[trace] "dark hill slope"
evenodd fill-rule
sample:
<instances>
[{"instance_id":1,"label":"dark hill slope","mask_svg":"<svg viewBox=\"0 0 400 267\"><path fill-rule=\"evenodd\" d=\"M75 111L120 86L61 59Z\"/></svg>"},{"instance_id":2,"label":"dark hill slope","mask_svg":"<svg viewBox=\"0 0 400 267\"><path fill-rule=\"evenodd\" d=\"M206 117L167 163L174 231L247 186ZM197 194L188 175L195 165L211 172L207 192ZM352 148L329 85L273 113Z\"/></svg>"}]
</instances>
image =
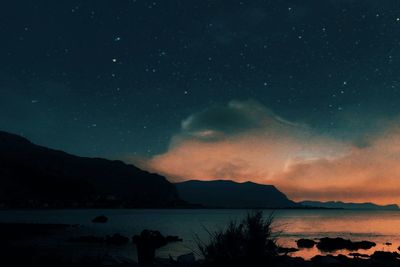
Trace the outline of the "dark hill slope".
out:
<instances>
[{"instance_id":1,"label":"dark hill slope","mask_svg":"<svg viewBox=\"0 0 400 267\"><path fill-rule=\"evenodd\" d=\"M303 205L306 207L321 208L346 209L353 209L358 210L356 209L371 210L399 210L399 209L398 205L394 204L384 205L379 205L372 203L349 203L338 201L330 201L326 202L314 201L303 201L299 203Z\"/></svg>"},{"instance_id":2,"label":"dark hill slope","mask_svg":"<svg viewBox=\"0 0 400 267\"><path fill-rule=\"evenodd\" d=\"M113 206L136 207L162 207L171 206L180 202L175 187L162 176L144 171L132 165L126 164L120 161L112 161L104 159L79 157L33 144L26 139L16 135L0 131L0 202L7 207L41 207L45 206L54 207L104 207Z\"/></svg>"},{"instance_id":3,"label":"dark hill slope","mask_svg":"<svg viewBox=\"0 0 400 267\"><path fill-rule=\"evenodd\" d=\"M192 204L197 204L209 207L232 208L292 208L300 206L287 198L284 194L271 185L263 185L250 182L238 183L232 181L220 180L215 181L188 181L175 184L178 190L179 195L186 201Z\"/></svg>"}]
</instances>

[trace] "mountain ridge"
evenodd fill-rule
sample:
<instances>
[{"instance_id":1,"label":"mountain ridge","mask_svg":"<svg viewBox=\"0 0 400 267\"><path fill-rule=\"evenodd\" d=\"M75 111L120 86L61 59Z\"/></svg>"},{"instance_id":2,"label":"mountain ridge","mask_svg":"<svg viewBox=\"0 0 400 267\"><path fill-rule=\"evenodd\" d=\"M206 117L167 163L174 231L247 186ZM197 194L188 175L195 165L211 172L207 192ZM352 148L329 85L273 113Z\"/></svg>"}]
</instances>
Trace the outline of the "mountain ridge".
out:
<instances>
[{"instance_id":1,"label":"mountain ridge","mask_svg":"<svg viewBox=\"0 0 400 267\"><path fill-rule=\"evenodd\" d=\"M186 201L192 204L197 204L205 207L222 208L295 208L300 206L289 199L273 185L265 185L259 184L249 181L240 183L229 180L214 180L208 181L190 180L175 184L179 195Z\"/></svg>"},{"instance_id":2,"label":"mountain ridge","mask_svg":"<svg viewBox=\"0 0 400 267\"><path fill-rule=\"evenodd\" d=\"M258 184L251 181L237 182L230 180L215 180L207 181L193 180L172 184L163 176L143 170L133 165L117 160L76 156L60 150L51 149L35 144L26 138L8 132L0 131L0 208L35 208L104 207L131 207L135 208L148 207L201 207L228 208L307 208L396 210L400 209L396 204L382 205L371 203L348 203L340 201L330 201L326 202L310 201L294 202L273 185Z\"/></svg>"},{"instance_id":3,"label":"mountain ridge","mask_svg":"<svg viewBox=\"0 0 400 267\"><path fill-rule=\"evenodd\" d=\"M0 130L0 204L5 207L118 207L164 207L173 206L182 202L178 195L174 186L163 176L142 170L135 166L120 161L116 161L100 158L93 158L76 156L62 151L52 149L37 145L23 137L6 132Z\"/></svg>"},{"instance_id":4,"label":"mountain ridge","mask_svg":"<svg viewBox=\"0 0 400 267\"><path fill-rule=\"evenodd\" d=\"M311 201L307 200L305 201L298 202L298 203L305 206L306 207L319 208L344 209L368 210L398 210L400 209L398 205L396 204L379 205L371 202L357 203L348 202L336 201L325 201L327 202L319 201Z\"/></svg>"}]
</instances>

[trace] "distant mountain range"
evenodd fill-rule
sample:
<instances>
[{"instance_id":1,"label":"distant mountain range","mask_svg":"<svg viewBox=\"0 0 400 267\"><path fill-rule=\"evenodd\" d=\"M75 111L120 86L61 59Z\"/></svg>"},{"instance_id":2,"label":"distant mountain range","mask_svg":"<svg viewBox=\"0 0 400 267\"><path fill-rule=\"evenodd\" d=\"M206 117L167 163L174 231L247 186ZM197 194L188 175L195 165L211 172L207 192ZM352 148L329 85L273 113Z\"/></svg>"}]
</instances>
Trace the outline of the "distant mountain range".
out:
<instances>
[{"instance_id":1,"label":"distant mountain range","mask_svg":"<svg viewBox=\"0 0 400 267\"><path fill-rule=\"evenodd\" d=\"M320 208L327 209L346 209L369 210L400 210L396 204L384 205L379 205L372 203L348 203L337 201L322 202L316 201L303 201L297 203L289 199L273 185L263 185L250 182L240 183L227 180L205 181L193 180L175 184L179 195L186 201L190 203L205 207L216 208L293 208L308 209L306 208L316 209Z\"/></svg>"},{"instance_id":2,"label":"distant mountain range","mask_svg":"<svg viewBox=\"0 0 400 267\"><path fill-rule=\"evenodd\" d=\"M162 176L144 171L132 165L126 164L120 161L112 161L104 159L79 157L33 144L25 138L12 134L0 131L0 205L4 207L19 207L23 208L30 207L121 207L172 207L182 202L178 196L175 187Z\"/></svg>"},{"instance_id":3,"label":"distant mountain range","mask_svg":"<svg viewBox=\"0 0 400 267\"><path fill-rule=\"evenodd\" d=\"M320 202L318 201L303 201L298 203L306 207L320 208L341 209L356 209L361 210L359 209L370 210L399 210L399 209L398 205L394 204L384 205L379 205L372 203L347 203L339 201Z\"/></svg>"},{"instance_id":4,"label":"distant mountain range","mask_svg":"<svg viewBox=\"0 0 400 267\"><path fill-rule=\"evenodd\" d=\"M294 208L301 206L290 200L281 192L272 185L263 185L250 182L240 183L225 180L207 181L199 181L193 180L175 184L179 194L184 200L190 203L201 205L206 207L221 208Z\"/></svg>"},{"instance_id":5,"label":"distant mountain range","mask_svg":"<svg viewBox=\"0 0 400 267\"><path fill-rule=\"evenodd\" d=\"M0 208L115 208L119 207L132 208L161 208L184 207L225 208L329 208L352 209L375 209L396 210L400 208L395 204L382 206L371 203L354 203L305 201L297 203L289 199L273 185L263 185L250 182L240 183L225 180L207 181L188 181L180 183L172 184L163 176L144 171L132 165L126 164L121 161L112 161L104 159L80 157L33 144L28 140L20 136L0 131Z\"/></svg>"},{"instance_id":6,"label":"distant mountain range","mask_svg":"<svg viewBox=\"0 0 400 267\"><path fill-rule=\"evenodd\" d=\"M114 161L98 158L88 158L75 156L67 153L39 146L20 136L0 131L0 207L9 208L73 208L127 207L136 208L147 207L151 208L162 207L191 207L193 203L197 207L246 208L291 208L300 206L289 199L272 185L262 185L249 182L245 183L237 183L230 181L213 181L209 182L191 181L175 184L171 184L165 177L144 171L132 165L126 164L120 161Z\"/></svg>"}]
</instances>

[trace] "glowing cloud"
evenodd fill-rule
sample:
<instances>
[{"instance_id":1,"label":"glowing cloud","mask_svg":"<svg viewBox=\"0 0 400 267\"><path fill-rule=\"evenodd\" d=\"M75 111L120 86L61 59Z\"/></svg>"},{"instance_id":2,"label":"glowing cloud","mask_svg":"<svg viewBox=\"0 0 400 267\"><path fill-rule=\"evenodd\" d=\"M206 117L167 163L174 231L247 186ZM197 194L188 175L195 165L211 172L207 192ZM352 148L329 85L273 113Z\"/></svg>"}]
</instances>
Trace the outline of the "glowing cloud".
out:
<instances>
[{"instance_id":1,"label":"glowing cloud","mask_svg":"<svg viewBox=\"0 0 400 267\"><path fill-rule=\"evenodd\" d=\"M372 201L383 204L386 203L400 203L400 131L398 127L389 129L383 134L370 142L369 146L360 148L355 146L346 154L341 157L329 160L320 159L309 162L302 162L291 165L289 169L279 175L275 178L287 192L291 196L296 199L302 199L307 198L325 200L340 199L360 202L365 201Z\"/></svg>"},{"instance_id":2,"label":"glowing cloud","mask_svg":"<svg viewBox=\"0 0 400 267\"><path fill-rule=\"evenodd\" d=\"M311 199L355 201L373 201L379 203L400 202L400 145L400 131L393 127L364 146L359 146L316 134L306 126L284 120L257 102L253 101L240 102L233 101L225 106L215 106L190 116L182 122L182 131L172 138L170 147L166 153L153 157L144 164L147 169L161 173L175 181L194 179L204 180L225 179L240 181L253 181L277 186L295 200Z\"/></svg>"}]
</instances>

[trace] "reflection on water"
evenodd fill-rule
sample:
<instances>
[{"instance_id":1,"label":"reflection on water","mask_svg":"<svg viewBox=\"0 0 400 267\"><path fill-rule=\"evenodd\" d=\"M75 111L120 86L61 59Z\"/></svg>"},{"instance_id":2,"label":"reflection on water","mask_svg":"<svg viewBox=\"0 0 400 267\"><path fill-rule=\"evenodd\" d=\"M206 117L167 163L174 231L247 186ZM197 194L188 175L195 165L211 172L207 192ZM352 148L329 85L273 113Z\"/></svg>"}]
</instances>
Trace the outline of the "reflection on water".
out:
<instances>
[{"instance_id":1,"label":"reflection on water","mask_svg":"<svg viewBox=\"0 0 400 267\"><path fill-rule=\"evenodd\" d=\"M366 240L375 242L377 246L368 250L360 250L356 252L364 254L372 254L375 250L388 251L397 251L400 244L400 212L396 211L363 211L341 210L304 210L306 211L281 212L277 217L277 224L282 223L283 236L280 242L287 246L296 246L295 240L302 238L341 237L357 241ZM322 253L315 247L312 249L305 249L293 254L305 258L310 258L318 254L348 254L352 252L341 250L330 253Z\"/></svg>"},{"instance_id":2,"label":"reflection on water","mask_svg":"<svg viewBox=\"0 0 400 267\"><path fill-rule=\"evenodd\" d=\"M91 234L102 235L111 234L117 232L130 237L146 228L150 229L159 230L164 234L181 236L185 242L172 244L159 250L159 256L168 257L168 255L176 256L196 249L195 236L199 236L202 240L207 240L208 236L205 230L222 229L229 220L239 220L246 214L247 210L58 210L20 211L0 211L0 221L5 222L65 223L82 225L74 235ZM300 238L343 237L354 241L367 240L376 242L377 246L370 250L360 250L359 253L370 254L375 250L396 251L400 243L400 212L394 211L363 211L341 210L279 210L274 212L276 229L281 232L279 239L279 243L285 246L296 247L295 241ZM317 254L322 254L317 249L313 248L294 253L293 255L309 258ZM94 224L90 221L96 216L103 214L111 218L107 224ZM130 257L136 257L134 249L128 249L123 253ZM337 251L336 253L348 254L348 251ZM272 210L266 210L265 215L269 214ZM385 245L388 241L392 245Z\"/></svg>"}]
</instances>

